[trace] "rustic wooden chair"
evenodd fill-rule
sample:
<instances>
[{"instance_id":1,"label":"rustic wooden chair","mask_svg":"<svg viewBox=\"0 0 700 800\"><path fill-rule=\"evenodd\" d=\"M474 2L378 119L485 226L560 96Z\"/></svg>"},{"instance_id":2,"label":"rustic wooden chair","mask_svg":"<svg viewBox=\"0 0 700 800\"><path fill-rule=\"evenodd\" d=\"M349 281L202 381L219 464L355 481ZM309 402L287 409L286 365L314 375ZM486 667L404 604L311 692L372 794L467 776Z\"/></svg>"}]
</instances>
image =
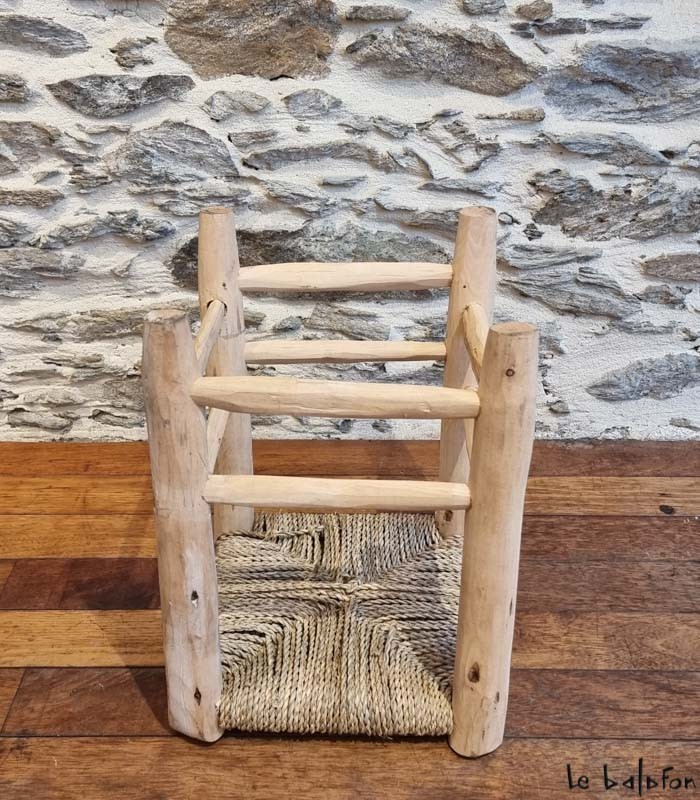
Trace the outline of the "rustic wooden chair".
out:
<instances>
[{"instance_id":1,"label":"rustic wooden chair","mask_svg":"<svg viewBox=\"0 0 700 800\"><path fill-rule=\"evenodd\" d=\"M460 214L453 263L290 263L239 268L234 220L230 210L210 207L200 214L198 279L201 326L194 340L184 311L152 311L145 324L143 371L154 497L170 725L179 732L204 741L218 740L225 728L393 734L448 733L451 747L462 756L478 756L496 749L503 739L507 703L523 504L533 438L537 367L537 331L530 324L490 324L496 277L496 218L489 208L465 208ZM395 605L420 593L426 562L411 574L405 599L393 596L403 568L392 562L390 607L355 645L367 689L349 673L357 667L337 667L320 679L304 659L312 659L319 640L308 641L292 654L274 614L289 615L288 637L300 636L307 621L294 614L295 591L284 588L300 569L313 582L319 575L298 555L260 592L255 588L271 563L295 544L255 527L254 508L344 512L341 527L359 512L403 512L402 525L419 513L439 532L431 568L441 570L446 552L456 554L454 575L441 578L447 609L427 579L420 613ZM318 479L253 475L250 413L359 418L441 418L440 481ZM450 287L445 342L308 340L245 342L241 292L417 290ZM394 360L445 360L444 387L341 382L247 375L245 365L316 362L385 362ZM429 616L440 630L420 652L409 651L395 631L428 626ZM380 591L371 580L364 586L342 574L337 586L326 576L318 585L333 606L341 591ZM312 706L352 704L353 721L320 720L323 709L295 710L303 691ZM285 691L264 676L265 660L296 659ZM410 716L426 690L426 719L433 703L443 704L439 721L431 723L395 722L397 713ZM219 606L227 603L231 614L243 613L254 595L265 619L231 628ZM223 718L221 704L233 707L259 690L258 709ZM225 686L222 652L238 664L234 685ZM251 570L242 589L234 582L237 557ZM400 707L393 717L371 707L374 701ZM439 662L443 671L437 683L424 675ZM327 686L328 675L343 675L341 688ZM390 661L392 673L374 672L376 664ZM416 673L407 684L399 673L415 666ZM304 516L304 546L309 548L309 518ZM325 658L336 659L335 648L325 645Z\"/></svg>"}]
</instances>

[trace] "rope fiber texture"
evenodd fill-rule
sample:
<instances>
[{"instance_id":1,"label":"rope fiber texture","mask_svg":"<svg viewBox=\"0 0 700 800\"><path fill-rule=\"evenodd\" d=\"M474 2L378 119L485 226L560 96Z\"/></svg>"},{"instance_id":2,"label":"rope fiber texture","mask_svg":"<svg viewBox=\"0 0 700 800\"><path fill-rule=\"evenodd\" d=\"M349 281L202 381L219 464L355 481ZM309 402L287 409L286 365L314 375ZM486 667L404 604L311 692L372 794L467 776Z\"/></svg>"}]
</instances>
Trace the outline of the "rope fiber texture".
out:
<instances>
[{"instance_id":1,"label":"rope fiber texture","mask_svg":"<svg viewBox=\"0 0 700 800\"><path fill-rule=\"evenodd\" d=\"M224 686L219 711L222 727L246 731L372 735L444 735L452 729L450 697L455 647L462 543L460 537L442 540L431 514L400 513L346 514L259 513L251 532L225 534L217 543L221 645Z\"/></svg>"}]
</instances>

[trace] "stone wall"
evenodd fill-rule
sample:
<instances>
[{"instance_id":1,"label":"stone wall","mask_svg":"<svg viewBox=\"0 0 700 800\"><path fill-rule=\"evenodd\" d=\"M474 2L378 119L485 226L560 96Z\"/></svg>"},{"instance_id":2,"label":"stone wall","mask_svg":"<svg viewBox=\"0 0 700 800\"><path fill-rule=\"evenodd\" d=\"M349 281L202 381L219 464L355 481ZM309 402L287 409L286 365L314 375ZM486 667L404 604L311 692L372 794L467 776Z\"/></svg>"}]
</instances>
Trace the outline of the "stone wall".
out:
<instances>
[{"instance_id":1,"label":"stone wall","mask_svg":"<svg viewBox=\"0 0 700 800\"><path fill-rule=\"evenodd\" d=\"M549 437L691 438L700 430L700 361L698 354L700 187L700 10L696 0L412 0L360 5L341 0L1 0L0 13L1 72L0 171L0 421L3 439L131 439L145 436L139 387L140 327L146 310L170 304L194 309L196 214L206 204L226 204L236 208L242 265L291 260L449 260L457 210L465 204L489 204L499 211L499 317L535 321L542 331L538 435ZM410 296L251 298L246 311L251 337L435 338L443 335L446 298L441 291ZM435 424L279 418L256 421L257 436L434 436ZM301 367L299 374L345 379L441 383L441 369L435 363ZM291 372L265 367L265 375Z\"/></svg>"}]
</instances>

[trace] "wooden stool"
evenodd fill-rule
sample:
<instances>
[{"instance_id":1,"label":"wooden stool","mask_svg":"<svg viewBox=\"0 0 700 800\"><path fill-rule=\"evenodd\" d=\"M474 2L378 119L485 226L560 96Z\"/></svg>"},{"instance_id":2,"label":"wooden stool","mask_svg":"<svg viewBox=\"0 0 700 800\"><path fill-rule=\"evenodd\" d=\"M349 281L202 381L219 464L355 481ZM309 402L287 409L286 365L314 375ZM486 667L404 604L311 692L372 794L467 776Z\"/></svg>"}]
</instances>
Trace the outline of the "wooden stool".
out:
<instances>
[{"instance_id":1,"label":"wooden stool","mask_svg":"<svg viewBox=\"0 0 700 800\"><path fill-rule=\"evenodd\" d=\"M293 263L239 268L233 213L226 208L211 208L201 212L199 240L199 292L202 326L194 341L184 312L172 310L150 313L144 331L143 374L153 482L170 725L185 735L214 742L223 732L219 706L223 689L216 542L228 536L258 531L253 508L318 511L435 513L439 535L452 548L464 534L451 703L450 746L462 756L477 756L494 750L502 742L506 715L524 496L533 440L538 353L536 328L516 322L490 326L496 276L496 216L489 208L465 208L460 215L453 263ZM359 418L441 418L440 481L384 481L258 476L253 474L250 413ZM241 292L395 291L450 287L445 342L310 340L245 342ZM385 361L397 360L445 360L445 387L323 381L246 375L246 364Z\"/></svg>"}]
</instances>

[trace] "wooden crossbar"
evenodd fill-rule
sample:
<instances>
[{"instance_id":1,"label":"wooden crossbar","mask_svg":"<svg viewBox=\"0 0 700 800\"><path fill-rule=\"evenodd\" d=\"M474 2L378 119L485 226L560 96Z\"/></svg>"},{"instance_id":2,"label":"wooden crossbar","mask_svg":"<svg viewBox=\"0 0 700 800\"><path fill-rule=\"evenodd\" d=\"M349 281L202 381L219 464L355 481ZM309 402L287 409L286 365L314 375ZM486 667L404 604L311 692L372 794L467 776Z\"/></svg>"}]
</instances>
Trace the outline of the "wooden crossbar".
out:
<instances>
[{"instance_id":1,"label":"wooden crossbar","mask_svg":"<svg viewBox=\"0 0 700 800\"><path fill-rule=\"evenodd\" d=\"M204 372L206 368L209 357L220 333L226 310L225 304L219 300L213 300L208 306L202 319L200 329L195 339L195 352L200 372Z\"/></svg>"},{"instance_id":2,"label":"wooden crossbar","mask_svg":"<svg viewBox=\"0 0 700 800\"><path fill-rule=\"evenodd\" d=\"M279 340L264 340L253 342L247 342L245 346L245 361L250 364L332 363L380 362L389 361L441 361L445 359L445 342L382 341L314 340L291 341Z\"/></svg>"},{"instance_id":3,"label":"wooden crossbar","mask_svg":"<svg viewBox=\"0 0 700 800\"><path fill-rule=\"evenodd\" d=\"M193 383L190 392L192 398L197 404L237 412L275 415L282 414L344 418L361 418L452 419L477 417L480 399L475 391L422 385L363 383L344 383L331 381L259 376L201 377Z\"/></svg>"},{"instance_id":4,"label":"wooden crossbar","mask_svg":"<svg viewBox=\"0 0 700 800\"><path fill-rule=\"evenodd\" d=\"M426 262L377 262L371 263L355 262L343 263L304 262L294 263L267 264L240 269L239 287L242 292L257 292L274 291L278 292L381 291L405 291L449 287L452 279L452 265Z\"/></svg>"},{"instance_id":5,"label":"wooden crossbar","mask_svg":"<svg viewBox=\"0 0 700 800\"><path fill-rule=\"evenodd\" d=\"M236 475L211 475L204 486L204 498L207 502L267 508L336 510L407 511L413 512L453 509L467 509L471 501L467 485L426 481L339 479Z\"/></svg>"},{"instance_id":6,"label":"wooden crossbar","mask_svg":"<svg viewBox=\"0 0 700 800\"><path fill-rule=\"evenodd\" d=\"M480 376L489 328L489 321L487 313L483 306L478 303L470 303L466 308L463 314L464 331L466 339L466 345L473 371L477 378Z\"/></svg>"}]
</instances>

